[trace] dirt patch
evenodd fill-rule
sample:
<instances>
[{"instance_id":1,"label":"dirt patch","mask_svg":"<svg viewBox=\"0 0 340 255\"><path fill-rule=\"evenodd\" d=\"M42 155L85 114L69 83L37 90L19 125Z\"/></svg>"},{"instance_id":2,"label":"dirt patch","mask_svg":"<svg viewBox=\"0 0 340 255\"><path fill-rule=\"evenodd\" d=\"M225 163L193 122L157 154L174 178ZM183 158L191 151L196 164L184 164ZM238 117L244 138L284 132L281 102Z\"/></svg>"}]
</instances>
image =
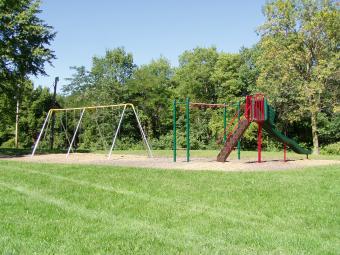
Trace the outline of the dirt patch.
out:
<instances>
[{"instance_id":1,"label":"dirt patch","mask_svg":"<svg viewBox=\"0 0 340 255\"><path fill-rule=\"evenodd\" d=\"M259 163L255 161L243 160L233 160L222 163L213 159L203 158L193 158L190 162L186 162L184 158L178 158L177 162L173 162L172 158L160 157L149 158L145 156L133 155L112 155L111 159L108 159L106 155L90 153L75 153L66 158L65 154L56 154L36 155L33 157L27 155L19 157L5 157L1 159L30 162L51 163L80 164L109 165L116 166L138 167L147 168L170 169L195 170L206 170L229 171L248 171L271 170L280 170L318 166L340 164L340 160L311 160L305 159L297 160L293 160L285 162L281 160L270 160Z\"/></svg>"}]
</instances>

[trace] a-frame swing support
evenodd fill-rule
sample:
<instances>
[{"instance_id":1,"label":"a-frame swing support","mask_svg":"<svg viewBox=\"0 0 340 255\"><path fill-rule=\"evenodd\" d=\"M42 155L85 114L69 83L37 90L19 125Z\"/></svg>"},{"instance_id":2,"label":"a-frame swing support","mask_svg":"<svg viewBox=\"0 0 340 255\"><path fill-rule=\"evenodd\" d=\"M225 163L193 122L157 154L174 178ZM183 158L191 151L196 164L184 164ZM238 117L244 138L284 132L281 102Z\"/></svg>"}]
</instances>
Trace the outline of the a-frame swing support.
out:
<instances>
[{"instance_id":1,"label":"a-frame swing support","mask_svg":"<svg viewBox=\"0 0 340 255\"><path fill-rule=\"evenodd\" d=\"M75 140L75 138L82 120L85 110L85 108L83 108L83 111L82 109L81 114L78 122L74 133L70 144L68 149L66 157L68 157L71 149Z\"/></svg>"},{"instance_id":2,"label":"a-frame swing support","mask_svg":"<svg viewBox=\"0 0 340 255\"><path fill-rule=\"evenodd\" d=\"M119 123L114 136L113 138L112 145L111 145L108 157L110 160L112 153L112 151L115 145L116 139L118 135L120 128L124 115L126 108L126 106L124 106L119 122Z\"/></svg>"},{"instance_id":3,"label":"a-frame swing support","mask_svg":"<svg viewBox=\"0 0 340 255\"><path fill-rule=\"evenodd\" d=\"M110 159L112 152L114 148L115 144L123 119L125 111L127 107L131 107L135 116L142 138L143 142L144 143L148 153L148 157L153 157L152 152L139 118L135 108L133 104L127 103L128 104L123 104L107 105L101 106L79 107L75 108L55 109L50 109L47 114L40 132L36 141L34 145L33 150L31 156L32 157L34 156L42 136L45 130L46 126L50 119L53 113L66 111L73 110L82 110L75 130L67 152L66 157L68 157L71 150L76 137L76 135L81 124L82 119L85 112L85 110L104 108L123 107L123 110L115 133L112 142L108 156L108 159Z\"/></svg>"},{"instance_id":4,"label":"a-frame swing support","mask_svg":"<svg viewBox=\"0 0 340 255\"><path fill-rule=\"evenodd\" d=\"M47 115L44 121L43 125L39 134L36 142L33 149L31 156L33 157L35 153L37 148L42 135L46 125L48 121L52 111L50 110L49 110Z\"/></svg>"}]
</instances>

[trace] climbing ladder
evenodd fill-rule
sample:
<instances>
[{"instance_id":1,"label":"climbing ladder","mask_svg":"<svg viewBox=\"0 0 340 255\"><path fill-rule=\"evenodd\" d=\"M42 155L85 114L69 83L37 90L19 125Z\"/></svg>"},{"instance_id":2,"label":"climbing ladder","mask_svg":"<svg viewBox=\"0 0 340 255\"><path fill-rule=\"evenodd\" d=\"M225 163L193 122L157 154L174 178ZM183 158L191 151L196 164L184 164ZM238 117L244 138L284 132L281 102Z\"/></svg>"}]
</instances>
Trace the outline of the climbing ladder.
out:
<instances>
[{"instance_id":1,"label":"climbing ladder","mask_svg":"<svg viewBox=\"0 0 340 255\"><path fill-rule=\"evenodd\" d=\"M246 96L246 103L244 106L244 111L238 122L237 122L235 126L234 120L236 120L237 112L236 114L224 132L230 129L230 127L234 125L234 127L231 132L229 132L228 136L225 142L223 147L219 153L217 157L217 161L221 162L225 162L228 157L235 147L238 141L243 135L246 130L249 126L252 121L257 121L255 122L261 123L265 120L264 99L263 95L259 94L255 96Z\"/></svg>"},{"instance_id":2,"label":"climbing ladder","mask_svg":"<svg viewBox=\"0 0 340 255\"><path fill-rule=\"evenodd\" d=\"M217 157L217 161L221 162L225 162L227 158L230 154L236 145L238 141L243 135L246 129L247 129L250 124L250 123L247 118L242 118L237 124L232 132L230 132L223 147L219 153Z\"/></svg>"}]
</instances>

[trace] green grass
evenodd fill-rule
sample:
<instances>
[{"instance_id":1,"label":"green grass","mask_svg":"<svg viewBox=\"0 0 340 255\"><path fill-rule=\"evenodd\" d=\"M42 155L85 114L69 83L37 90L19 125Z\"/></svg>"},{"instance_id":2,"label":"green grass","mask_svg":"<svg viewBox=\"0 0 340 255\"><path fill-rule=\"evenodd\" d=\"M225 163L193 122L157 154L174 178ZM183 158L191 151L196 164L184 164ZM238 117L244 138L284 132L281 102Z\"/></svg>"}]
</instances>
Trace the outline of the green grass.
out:
<instances>
[{"instance_id":1,"label":"green grass","mask_svg":"<svg viewBox=\"0 0 340 255\"><path fill-rule=\"evenodd\" d=\"M230 173L223 172L152 170L101 166L40 164L0 161L0 254L110 254L114 253L127 254L199 254L340 254L340 209L339 205L340 193L340 166L274 172Z\"/></svg>"}]
</instances>

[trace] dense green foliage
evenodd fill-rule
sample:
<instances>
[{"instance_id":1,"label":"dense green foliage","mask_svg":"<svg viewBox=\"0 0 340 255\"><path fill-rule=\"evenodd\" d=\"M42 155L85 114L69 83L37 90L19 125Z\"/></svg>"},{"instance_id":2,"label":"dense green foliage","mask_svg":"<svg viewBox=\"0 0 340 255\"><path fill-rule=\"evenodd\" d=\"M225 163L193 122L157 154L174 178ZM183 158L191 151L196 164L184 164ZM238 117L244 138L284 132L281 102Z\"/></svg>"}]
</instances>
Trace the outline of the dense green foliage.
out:
<instances>
[{"instance_id":1,"label":"dense green foliage","mask_svg":"<svg viewBox=\"0 0 340 255\"><path fill-rule=\"evenodd\" d=\"M240 173L148 170L102 166L34 164L0 161L0 192L1 200L0 215L2 222L0 226L0 253L7 254L27 253L32 254L83 254L100 253L149 254L176 254L180 253L201 254L273 254L337 254L339 250L339 207L338 203L340 166L333 166L274 172Z\"/></svg>"},{"instance_id":2,"label":"dense green foliage","mask_svg":"<svg viewBox=\"0 0 340 255\"><path fill-rule=\"evenodd\" d=\"M47 88L36 87L36 89L32 89L26 92L23 98L21 103L19 128L22 135L20 137L20 145L25 148L29 147L33 144L34 140L37 136L48 109L52 106L52 96ZM0 124L3 128L0 134L0 141L3 147L14 147L13 123L15 118L15 112L11 109L7 109L7 112L1 115L11 119L7 121Z\"/></svg>"},{"instance_id":3,"label":"dense green foliage","mask_svg":"<svg viewBox=\"0 0 340 255\"><path fill-rule=\"evenodd\" d=\"M340 142L335 143L331 144L324 146L326 147L323 147L321 152L324 154L336 155L340 155Z\"/></svg>"},{"instance_id":4,"label":"dense green foliage","mask_svg":"<svg viewBox=\"0 0 340 255\"><path fill-rule=\"evenodd\" d=\"M21 88L23 80L29 75L45 74L44 67L46 62L51 63L51 60L55 57L52 50L47 47L54 38L56 34L52 32L52 27L44 23L37 15L40 11L39 9L40 1L34 0L1 0L0 3L0 93L4 93L18 96L22 93Z\"/></svg>"},{"instance_id":5,"label":"dense green foliage","mask_svg":"<svg viewBox=\"0 0 340 255\"><path fill-rule=\"evenodd\" d=\"M267 2L264 8L265 22L258 30L261 36L260 41L251 48L242 48L239 53L227 53L219 51L214 47L203 48L199 47L183 52L179 57L179 65L174 67L163 57L153 60L148 64L138 66L134 63L133 56L122 47L107 50L104 56L94 56L88 71L84 66L72 67L73 75L66 80L58 99L58 108L125 103L133 103L137 108L141 121L154 149L170 149L172 145L172 100L189 97L192 102L217 103L226 103L228 119L232 118L235 113L235 103L244 100L245 95L260 92L267 94L270 103L278 113L278 125L281 130L287 132L288 136L308 147L314 146L316 152L320 143L322 147L340 140L340 122L338 106L340 93L339 44L339 12L333 1L276 0ZM37 137L37 133L48 110L52 105L52 99L47 90L39 88L34 89L28 80L19 80L21 85L20 129L19 144L23 147L30 147ZM75 147L79 149L107 149L119 120L119 115L122 109L108 109L86 113L75 142ZM220 147L219 142L223 129L223 109L191 109L191 141L192 149L215 149ZM15 101L12 93L0 93L0 143L3 147L12 145L15 119ZM118 148L143 148L136 121L131 111L127 111L118 140ZM56 148L66 148L76 124L80 111L56 116ZM185 147L185 115L183 106L178 109L178 147ZM253 149L256 145L256 125L251 125L242 140L243 148ZM26 75L30 73L43 72L43 63L50 60L53 56L51 51L45 50L49 55L40 56L39 68L25 71ZM40 46L48 43L53 37L50 27L35 19L42 27L49 41L42 41ZM38 1L18 1L30 6L32 18L37 13ZM264 147L271 150L282 147L277 142L264 138ZM48 147L49 132L44 137L42 145Z\"/></svg>"},{"instance_id":6,"label":"dense green foliage","mask_svg":"<svg viewBox=\"0 0 340 255\"><path fill-rule=\"evenodd\" d=\"M43 117L44 111L52 105L43 101L42 97L50 97L49 92L45 89L38 88L34 90L32 83L29 79L29 75L45 75L44 67L46 63L50 63L55 58L54 53L49 47L50 43L55 37L52 27L46 24L38 17L40 1L36 0L0 0L0 120L0 143L3 146L9 146L14 145L14 134L15 110L17 102L20 106L22 114L20 124L21 133L20 140L21 146L30 146L36 137L36 130L40 124L39 119Z\"/></svg>"},{"instance_id":7,"label":"dense green foliage","mask_svg":"<svg viewBox=\"0 0 340 255\"><path fill-rule=\"evenodd\" d=\"M298 0L292 1L278 0L268 2L263 9L267 21L259 29L262 36L259 46L261 53L256 61L260 71L258 82L258 88L267 94L279 112L282 120L289 124L306 117L311 118L314 152L319 150L319 139L318 120L320 111L325 112L333 111L334 106L339 98L339 63L340 19L339 10L334 1L310 1Z\"/></svg>"}]
</instances>

